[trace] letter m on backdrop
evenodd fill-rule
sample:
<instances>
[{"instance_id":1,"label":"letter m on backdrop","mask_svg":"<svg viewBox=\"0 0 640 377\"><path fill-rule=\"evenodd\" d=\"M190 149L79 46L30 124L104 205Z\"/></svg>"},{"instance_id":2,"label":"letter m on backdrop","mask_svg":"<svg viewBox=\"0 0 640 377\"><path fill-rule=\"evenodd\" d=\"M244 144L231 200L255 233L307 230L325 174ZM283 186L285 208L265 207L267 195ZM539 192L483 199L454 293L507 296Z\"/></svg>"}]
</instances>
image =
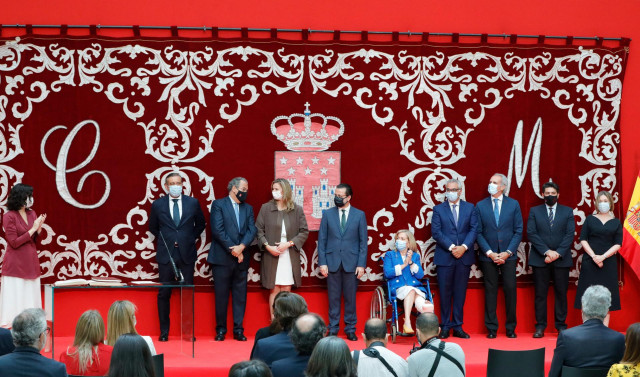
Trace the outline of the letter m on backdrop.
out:
<instances>
[{"instance_id":1,"label":"letter m on backdrop","mask_svg":"<svg viewBox=\"0 0 640 377\"><path fill-rule=\"evenodd\" d=\"M527 171L527 166L531 158L531 181L534 191L538 197L542 198L540 191L539 177L540 155L542 136L542 121L539 117L534 126L523 161L523 155L522 151L523 141L523 122L521 119L518 123L515 134L509 162L508 175L507 177L510 183L512 176L515 172L515 179L518 187L521 188ZM506 195L511 187L508 187Z\"/></svg>"}]
</instances>

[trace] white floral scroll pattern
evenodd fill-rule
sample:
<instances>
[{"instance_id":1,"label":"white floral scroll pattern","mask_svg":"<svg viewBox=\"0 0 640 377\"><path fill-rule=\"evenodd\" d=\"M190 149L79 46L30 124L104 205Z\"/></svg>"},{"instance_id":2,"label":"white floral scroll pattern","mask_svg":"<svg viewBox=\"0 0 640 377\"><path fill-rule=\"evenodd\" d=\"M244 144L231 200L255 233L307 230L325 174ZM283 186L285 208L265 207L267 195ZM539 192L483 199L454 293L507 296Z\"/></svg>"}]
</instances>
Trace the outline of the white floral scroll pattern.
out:
<instances>
[{"instance_id":1,"label":"white floral scroll pattern","mask_svg":"<svg viewBox=\"0 0 640 377\"><path fill-rule=\"evenodd\" d=\"M376 125L390 129L398 135L398 153L414 166L397 181L398 197L381 204L369 224L370 261L363 281L374 282L382 278L376 266L381 255L389 249L395 229L423 230L430 225L433 206L442 200L445 178L466 179L454 165L464 159L468 136L483 124L488 110L494 109L523 92L536 93L566 112L568 120L582 133L580 157L594 167L580 175L582 198L573 211L581 225L592 197L598 190L607 189L618 199L617 170L619 135L616 126L619 118L623 65L621 55L606 49L566 48L554 54L543 49L536 55L520 55L517 49L497 48L488 53L462 47L454 52L429 45L420 56L399 48L340 46L340 52L329 47L305 46L310 55L301 55L295 43L274 46L245 42L214 50L215 43L194 43L184 50L180 47L148 41L115 43L96 40L74 44L78 49L65 48L63 41L50 43L17 38L0 45L0 208L4 209L9 188L26 174L11 167L11 161L23 153L19 132L36 107L61 90L85 86L117 106L135 127L143 128L146 153L158 163L146 172L147 185L136 206L123 212L121 222L93 240L75 240L48 227L40 255L45 277L66 278L70 277L115 275L130 279L150 279L155 277L153 237L147 231L147 207L162 194L162 177L175 168L185 173L185 192L203 198L207 208L215 198L211 177L202 168L202 160L214 152L214 135L231 130L247 109L267 95L302 94L303 84L309 87L314 95L343 99L368 112ZM207 279L211 276L205 257L211 241L203 233L199 243L196 276ZM422 265L429 276L434 274L433 260L434 241L419 240ZM311 256L303 255L302 276L318 277L317 244ZM524 257L529 245L520 245L518 275L528 273ZM150 103L164 106L160 115L149 111ZM249 280L259 281L259 273L251 270ZM407 214L413 219L405 224L396 223ZM206 108L215 108L215 116L204 116ZM481 274L474 266L470 275L477 278ZM129 263L139 257L145 265ZM455 113L463 114L454 125ZM573 277L581 261L577 258Z\"/></svg>"}]
</instances>

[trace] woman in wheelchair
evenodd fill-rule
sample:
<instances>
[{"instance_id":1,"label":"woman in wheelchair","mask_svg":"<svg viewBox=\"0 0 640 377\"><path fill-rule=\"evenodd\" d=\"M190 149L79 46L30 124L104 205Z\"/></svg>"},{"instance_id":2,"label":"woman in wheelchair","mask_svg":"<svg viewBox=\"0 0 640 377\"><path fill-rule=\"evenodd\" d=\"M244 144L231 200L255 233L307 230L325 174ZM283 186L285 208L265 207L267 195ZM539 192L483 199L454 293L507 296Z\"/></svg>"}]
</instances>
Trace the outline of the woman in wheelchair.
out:
<instances>
[{"instance_id":1,"label":"woman in wheelchair","mask_svg":"<svg viewBox=\"0 0 640 377\"><path fill-rule=\"evenodd\" d=\"M384 263L384 275L389 283L389 289L395 291L397 300L403 300L404 306L404 318L403 333L414 333L411 324L410 316L413 304L419 313L435 311L432 303L426 299L428 293L420 281L424 275L424 271L421 265L417 245L413 234L408 230L399 230L395 236L395 250L391 250L386 253L383 259Z\"/></svg>"}]
</instances>

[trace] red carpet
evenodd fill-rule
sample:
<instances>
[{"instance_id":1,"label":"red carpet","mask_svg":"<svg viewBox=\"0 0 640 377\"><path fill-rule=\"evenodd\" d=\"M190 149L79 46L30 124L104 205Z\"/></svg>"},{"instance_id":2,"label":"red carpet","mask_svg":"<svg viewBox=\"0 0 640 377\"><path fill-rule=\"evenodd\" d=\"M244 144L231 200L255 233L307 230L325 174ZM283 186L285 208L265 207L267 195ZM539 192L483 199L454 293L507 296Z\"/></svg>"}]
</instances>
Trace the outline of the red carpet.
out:
<instances>
[{"instance_id":1,"label":"red carpet","mask_svg":"<svg viewBox=\"0 0 640 377\"><path fill-rule=\"evenodd\" d=\"M181 342L177 340L171 340L165 343L155 342L156 351L165 355L165 377L227 377L229 368L236 362L248 359L253 342L253 337L246 342L239 342L229 338L223 342L215 342L212 337L199 336L195 346L195 359L180 353ZM509 350L521 350L545 347L545 375L549 369L556 340L555 336L547 336L541 339L533 339L531 333L521 333L517 339L510 339L500 333L494 340L486 339L484 334L475 334L468 340L453 338L447 339L460 345L464 350L466 358L467 377L486 377L486 368L488 348L493 348ZM388 348L406 358L416 338L398 338L395 344L389 343ZM55 351L58 356L72 341L71 337L56 337ZM351 349L364 349L364 343L360 340L356 342L347 342Z\"/></svg>"}]
</instances>

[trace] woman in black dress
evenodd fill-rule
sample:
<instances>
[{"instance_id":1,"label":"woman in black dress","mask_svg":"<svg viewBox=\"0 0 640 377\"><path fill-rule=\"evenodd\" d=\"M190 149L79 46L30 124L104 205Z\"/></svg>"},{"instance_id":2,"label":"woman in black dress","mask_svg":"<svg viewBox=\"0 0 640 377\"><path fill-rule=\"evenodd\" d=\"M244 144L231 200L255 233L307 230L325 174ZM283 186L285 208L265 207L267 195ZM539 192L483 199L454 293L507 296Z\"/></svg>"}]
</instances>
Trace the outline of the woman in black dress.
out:
<instances>
[{"instance_id":1,"label":"woman in black dress","mask_svg":"<svg viewBox=\"0 0 640 377\"><path fill-rule=\"evenodd\" d=\"M583 225L580 238L584 251L574 307L581 310L581 299L584 292L591 285L603 285L611 291L611 304L610 311L621 310L618 286L617 253L621 246L623 238L622 224L613 214L613 198L609 192L599 192L596 199L597 210L595 215L588 216Z\"/></svg>"}]
</instances>

